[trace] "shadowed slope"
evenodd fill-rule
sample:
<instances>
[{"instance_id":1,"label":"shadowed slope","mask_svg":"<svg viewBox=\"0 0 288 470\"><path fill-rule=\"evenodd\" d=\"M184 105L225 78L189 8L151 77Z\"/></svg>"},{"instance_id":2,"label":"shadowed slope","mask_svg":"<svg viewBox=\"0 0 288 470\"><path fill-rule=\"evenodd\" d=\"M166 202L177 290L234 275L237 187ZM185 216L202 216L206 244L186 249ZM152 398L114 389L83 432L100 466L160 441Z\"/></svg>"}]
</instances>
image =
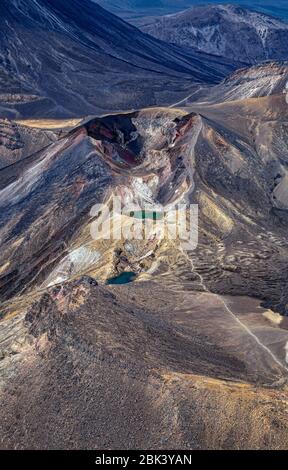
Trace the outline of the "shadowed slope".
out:
<instances>
[{"instance_id":1,"label":"shadowed slope","mask_svg":"<svg viewBox=\"0 0 288 470\"><path fill-rule=\"evenodd\" d=\"M214 83L220 80L234 67L226 61L215 61L207 55L184 53L176 47L170 46L143 33L89 0L58 1L46 0L29 0L25 2L18 0L2 0L0 7L0 65L0 107L1 115L12 117L58 117L86 115L107 110L140 108L144 106L158 104L169 104L203 82Z\"/></svg>"}]
</instances>

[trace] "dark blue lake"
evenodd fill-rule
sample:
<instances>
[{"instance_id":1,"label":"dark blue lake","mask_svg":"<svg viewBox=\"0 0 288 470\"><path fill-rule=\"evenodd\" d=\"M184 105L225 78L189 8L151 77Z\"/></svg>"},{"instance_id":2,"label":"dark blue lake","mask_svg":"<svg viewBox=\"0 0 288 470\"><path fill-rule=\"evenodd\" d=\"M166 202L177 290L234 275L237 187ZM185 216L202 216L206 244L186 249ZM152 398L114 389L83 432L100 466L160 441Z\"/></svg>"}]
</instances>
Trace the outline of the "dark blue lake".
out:
<instances>
[{"instance_id":1,"label":"dark blue lake","mask_svg":"<svg viewBox=\"0 0 288 470\"><path fill-rule=\"evenodd\" d=\"M136 274L133 272L124 272L119 275L118 276L107 279L106 284L111 285L124 284L129 283L135 280L136 278Z\"/></svg>"}]
</instances>

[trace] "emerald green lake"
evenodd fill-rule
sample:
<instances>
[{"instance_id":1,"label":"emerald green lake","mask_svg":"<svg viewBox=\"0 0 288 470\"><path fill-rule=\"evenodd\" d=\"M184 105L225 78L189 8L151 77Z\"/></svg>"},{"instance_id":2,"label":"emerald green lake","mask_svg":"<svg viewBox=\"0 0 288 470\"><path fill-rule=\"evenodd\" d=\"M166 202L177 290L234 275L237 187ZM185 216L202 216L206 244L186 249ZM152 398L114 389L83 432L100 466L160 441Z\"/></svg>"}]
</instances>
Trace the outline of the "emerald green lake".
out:
<instances>
[{"instance_id":1,"label":"emerald green lake","mask_svg":"<svg viewBox=\"0 0 288 470\"><path fill-rule=\"evenodd\" d=\"M131 211L129 215L132 217L139 219L143 219L160 220L162 219L164 215L163 212L140 210L142 211Z\"/></svg>"}]
</instances>

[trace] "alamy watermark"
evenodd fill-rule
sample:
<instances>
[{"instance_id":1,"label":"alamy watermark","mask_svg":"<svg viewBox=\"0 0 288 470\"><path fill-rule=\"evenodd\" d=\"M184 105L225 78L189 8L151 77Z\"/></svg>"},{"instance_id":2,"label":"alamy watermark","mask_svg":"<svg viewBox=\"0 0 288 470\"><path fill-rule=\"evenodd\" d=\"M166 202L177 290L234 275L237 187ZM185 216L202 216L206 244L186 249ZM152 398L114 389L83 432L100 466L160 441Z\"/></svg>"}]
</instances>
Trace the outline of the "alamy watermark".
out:
<instances>
[{"instance_id":1,"label":"alamy watermark","mask_svg":"<svg viewBox=\"0 0 288 470\"><path fill-rule=\"evenodd\" d=\"M166 209L160 205L155 206L148 204L143 207L133 204L123 205L121 198L114 195L107 204L97 204L92 207L90 215L95 218L91 225L91 235L94 240L146 240L150 241L171 240L176 240L180 242L183 249L188 251L196 249L198 242L198 205L177 204Z\"/></svg>"}]
</instances>

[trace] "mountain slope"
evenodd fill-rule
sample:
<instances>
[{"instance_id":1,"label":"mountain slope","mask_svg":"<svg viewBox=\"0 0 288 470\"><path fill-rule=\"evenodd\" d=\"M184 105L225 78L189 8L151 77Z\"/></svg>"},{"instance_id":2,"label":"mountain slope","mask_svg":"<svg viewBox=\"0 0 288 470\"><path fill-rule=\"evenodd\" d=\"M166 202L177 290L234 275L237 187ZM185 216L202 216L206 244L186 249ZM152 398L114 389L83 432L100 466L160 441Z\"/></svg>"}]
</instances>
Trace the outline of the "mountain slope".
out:
<instances>
[{"instance_id":1,"label":"mountain slope","mask_svg":"<svg viewBox=\"0 0 288 470\"><path fill-rule=\"evenodd\" d=\"M2 242L0 258L0 294L3 301L34 283L44 282L49 275L49 284L59 278L69 279L69 262L73 264L73 275L88 269L98 256L98 249L87 252L87 263L81 264L78 259L82 252L83 244L89 233L91 206L104 200L108 201L114 191L123 201L142 204L148 201L167 206L175 201L188 198L197 180L200 193L193 191L198 205L204 204L204 222L209 211L209 202L216 190L221 201L219 208L213 204L219 212L219 224L229 214L224 226L230 227L239 226L251 237L251 223L260 230L273 230L281 238L285 229L288 201L285 186L287 179L287 105L285 96L278 80L287 74L287 68L283 64L281 73L274 67L276 79L274 92L263 85L261 93L255 93L255 81L262 83L263 67L256 67L242 72L229 81L229 95L227 100L222 88L215 87L214 105L211 101L194 103L184 109L153 109L92 119L68 132L57 141L41 151L0 171L0 233ZM272 296L281 311L286 312L286 296L279 293L286 281L286 273L278 252L269 269L277 267L279 277L276 294ZM116 274L125 264L121 257L103 267L102 277ZM260 299L269 298L269 286L261 275L257 289ZM213 233L222 236L222 228L214 221ZM251 293L245 283L238 290ZM239 207L246 213L247 220L243 219ZM273 251L269 242L267 248L273 258ZM72 239L74 248L67 251ZM145 254L145 245L138 257ZM55 190L61 180L61 190ZM217 282L212 275L209 282ZM109 250L117 247L110 243ZM231 97L233 85L236 93ZM109 254L102 259L111 259ZM36 225L38 232L33 236ZM246 91L239 96L239 90ZM220 95L225 100L220 103ZM108 248L104 245L100 251Z\"/></svg>"},{"instance_id":2,"label":"mountain slope","mask_svg":"<svg viewBox=\"0 0 288 470\"><path fill-rule=\"evenodd\" d=\"M98 3L103 7L123 18L131 20L142 17L172 14L195 6L202 6L208 3L219 4L223 3L223 0L216 0L205 2L202 0L99 0ZM288 20L288 9L286 0L278 0L276 5L274 0L236 0L228 2L246 8L252 8L263 13L276 16L283 19Z\"/></svg>"},{"instance_id":3,"label":"mountain slope","mask_svg":"<svg viewBox=\"0 0 288 470\"><path fill-rule=\"evenodd\" d=\"M235 324L231 324L219 305L212 305L211 298L203 293L176 293L162 284L160 289L154 282L114 287L100 286L91 278L86 276L61 286L49 289L29 308L27 314L17 311L1 326L0 341L1 348L5 348L0 363L0 397L3 404L0 411L1 449L172 449L287 449L287 391L284 384L284 372L264 356L261 365L258 346L243 336ZM219 316L223 322L221 343L217 337ZM183 305L186 301L190 309L180 311L175 305ZM214 324L208 315L209 309L215 314ZM265 325L266 336L274 330ZM249 355L255 361L254 366L249 365ZM3 332L7 337L5 342L1 341ZM244 383L248 376L252 384Z\"/></svg>"},{"instance_id":4,"label":"mountain slope","mask_svg":"<svg viewBox=\"0 0 288 470\"><path fill-rule=\"evenodd\" d=\"M230 96L235 85L234 101L195 103L183 108L153 108L89 119L67 130L45 149L0 170L0 297L0 396L3 403L0 412L0 447L4 449L136 448L239 449L287 448L287 362L288 327L287 314L288 140L287 136L288 108L281 81L287 72L287 65L271 65L238 72L228 83ZM157 238L158 227L154 223L149 237L126 240L125 232L119 239L92 236L94 223L103 221L105 210L97 211L94 206L99 202L111 209L112 195L117 195L123 204L132 203L164 210L164 219L175 203L199 204L199 242L196 250L185 251L179 239ZM136 217L130 211L120 214L118 209L112 220L127 229ZM133 271L135 281L125 285L107 285L110 278ZM269 73L274 77L271 89L262 80ZM262 89L254 98L255 82ZM240 96L241 82L245 92ZM219 101L221 91L214 93Z\"/></svg>"},{"instance_id":5,"label":"mountain slope","mask_svg":"<svg viewBox=\"0 0 288 470\"><path fill-rule=\"evenodd\" d=\"M283 60L288 58L287 48L288 44L288 24L270 16L251 10L231 5L210 5L197 7L172 15L155 18L140 19L138 23L142 30L164 41L186 47L196 48L200 51L248 63L256 63L267 59Z\"/></svg>"},{"instance_id":6,"label":"mountain slope","mask_svg":"<svg viewBox=\"0 0 288 470\"><path fill-rule=\"evenodd\" d=\"M197 101L205 103L221 103L225 101L237 101L260 97L275 95L287 94L288 72L288 61L274 62L265 63L251 67L240 69L230 75L222 82L218 85L204 88L183 101L188 106L190 101Z\"/></svg>"},{"instance_id":7,"label":"mountain slope","mask_svg":"<svg viewBox=\"0 0 288 470\"><path fill-rule=\"evenodd\" d=\"M147 105L171 103L179 97L185 95L186 91L202 83L219 81L234 65L224 61L219 61L204 55L184 53L176 47L167 45L141 32L89 0L58 1L48 0L29 0L25 2L21 0L2 0L0 7L0 115L11 117L28 116L76 116L91 114L107 110L136 108Z\"/></svg>"},{"instance_id":8,"label":"mountain slope","mask_svg":"<svg viewBox=\"0 0 288 470\"><path fill-rule=\"evenodd\" d=\"M0 169L4 167L12 164L27 157L32 154L48 146L58 138L60 131L56 131L29 128L29 127L4 119L5 120L0 119Z\"/></svg>"}]
</instances>

